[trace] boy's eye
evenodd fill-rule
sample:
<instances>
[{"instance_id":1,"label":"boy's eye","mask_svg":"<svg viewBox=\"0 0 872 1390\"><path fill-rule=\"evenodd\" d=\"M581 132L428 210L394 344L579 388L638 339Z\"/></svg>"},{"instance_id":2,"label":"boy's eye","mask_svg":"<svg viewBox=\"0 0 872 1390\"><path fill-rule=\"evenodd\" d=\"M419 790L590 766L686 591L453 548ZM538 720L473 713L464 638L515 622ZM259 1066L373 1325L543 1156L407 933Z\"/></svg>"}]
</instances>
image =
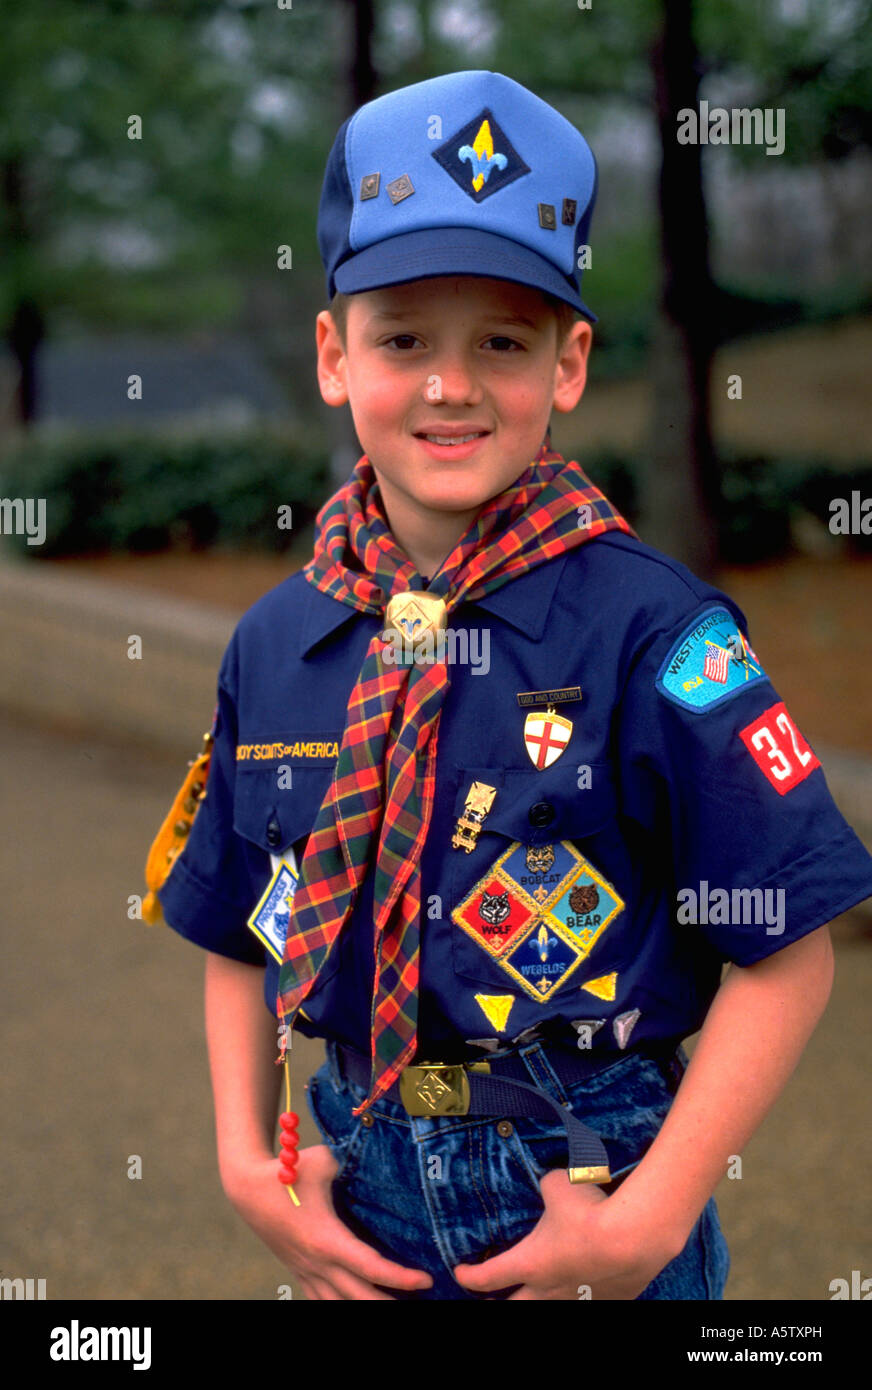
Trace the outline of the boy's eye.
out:
<instances>
[{"instance_id":1,"label":"boy's eye","mask_svg":"<svg viewBox=\"0 0 872 1390\"><path fill-rule=\"evenodd\" d=\"M419 341L415 335L408 333L403 334L397 334L388 340L389 345L396 345L401 351L412 347L415 343Z\"/></svg>"},{"instance_id":2,"label":"boy's eye","mask_svg":"<svg viewBox=\"0 0 872 1390\"><path fill-rule=\"evenodd\" d=\"M520 344L506 336L500 335L493 335L487 340L487 343L493 345L496 350L501 352L516 349L520 349Z\"/></svg>"}]
</instances>

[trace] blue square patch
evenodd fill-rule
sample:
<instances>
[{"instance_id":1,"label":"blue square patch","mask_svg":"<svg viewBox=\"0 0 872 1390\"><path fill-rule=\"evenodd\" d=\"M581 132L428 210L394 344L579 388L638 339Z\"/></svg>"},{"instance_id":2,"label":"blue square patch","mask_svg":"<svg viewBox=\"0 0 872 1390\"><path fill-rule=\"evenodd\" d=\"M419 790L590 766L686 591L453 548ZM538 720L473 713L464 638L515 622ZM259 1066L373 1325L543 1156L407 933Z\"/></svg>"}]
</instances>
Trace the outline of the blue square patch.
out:
<instances>
[{"instance_id":1,"label":"blue square patch","mask_svg":"<svg viewBox=\"0 0 872 1390\"><path fill-rule=\"evenodd\" d=\"M489 110L486 108L432 152L433 156L462 189L476 202L480 202L522 176L531 172Z\"/></svg>"},{"instance_id":2,"label":"blue square patch","mask_svg":"<svg viewBox=\"0 0 872 1390\"><path fill-rule=\"evenodd\" d=\"M546 920L558 923L578 945L586 957L609 924L624 908L625 904L615 890L588 864L584 863L579 871L564 888L558 899L549 906Z\"/></svg>"},{"instance_id":3,"label":"blue square patch","mask_svg":"<svg viewBox=\"0 0 872 1390\"><path fill-rule=\"evenodd\" d=\"M498 962L501 968L522 986L529 995L541 1002L547 1001L561 986L585 958L580 950L543 919L536 919L524 939L505 957Z\"/></svg>"},{"instance_id":4,"label":"blue square patch","mask_svg":"<svg viewBox=\"0 0 872 1390\"><path fill-rule=\"evenodd\" d=\"M285 861L280 861L272 878L258 904L246 923L276 960L281 964L283 960L285 942L289 925L292 904L299 876Z\"/></svg>"},{"instance_id":5,"label":"blue square patch","mask_svg":"<svg viewBox=\"0 0 872 1390\"><path fill-rule=\"evenodd\" d=\"M535 902L540 906L557 891L562 880L573 871L581 861L581 857L570 844L563 842L538 846L528 846L517 842L497 862L495 866Z\"/></svg>"}]
</instances>

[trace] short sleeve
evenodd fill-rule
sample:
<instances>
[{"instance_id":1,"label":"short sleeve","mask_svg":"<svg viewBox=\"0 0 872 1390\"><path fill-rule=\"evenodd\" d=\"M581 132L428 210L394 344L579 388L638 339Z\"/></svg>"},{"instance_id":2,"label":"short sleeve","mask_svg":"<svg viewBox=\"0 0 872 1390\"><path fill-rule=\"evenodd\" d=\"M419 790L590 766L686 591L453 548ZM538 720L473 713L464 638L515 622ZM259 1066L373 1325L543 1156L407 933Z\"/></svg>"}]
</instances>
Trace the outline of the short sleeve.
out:
<instances>
[{"instance_id":1,"label":"short sleeve","mask_svg":"<svg viewBox=\"0 0 872 1390\"><path fill-rule=\"evenodd\" d=\"M233 820L237 723L234 700L219 678L213 750L206 786L206 796L199 808L186 846L177 859L159 895L166 922L187 939L208 950L242 962L263 965L266 960L265 950L246 924L255 900L250 861L251 852L260 853L233 830Z\"/></svg>"},{"instance_id":2,"label":"short sleeve","mask_svg":"<svg viewBox=\"0 0 872 1390\"><path fill-rule=\"evenodd\" d=\"M872 859L833 802L818 757L801 734L750 645L743 614L730 600L703 603L668 630L641 642L635 652L618 709L617 733L623 812L642 827L650 866L659 865L674 896L676 930L700 931L723 959L749 966L803 937L872 894Z\"/></svg>"}]
</instances>

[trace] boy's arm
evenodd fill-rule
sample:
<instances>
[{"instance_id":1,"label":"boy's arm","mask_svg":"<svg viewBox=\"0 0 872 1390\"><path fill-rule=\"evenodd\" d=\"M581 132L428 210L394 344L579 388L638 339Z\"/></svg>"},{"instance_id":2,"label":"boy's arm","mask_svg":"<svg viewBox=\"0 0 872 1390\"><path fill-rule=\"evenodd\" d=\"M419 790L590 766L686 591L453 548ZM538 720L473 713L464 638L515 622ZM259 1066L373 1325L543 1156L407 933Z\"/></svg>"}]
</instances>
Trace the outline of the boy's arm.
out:
<instances>
[{"instance_id":1,"label":"boy's arm","mask_svg":"<svg viewBox=\"0 0 872 1390\"><path fill-rule=\"evenodd\" d=\"M275 1022L263 1004L263 969L210 952L206 959L205 1008L206 1034L213 1088L219 1170L225 1190L230 1196L240 1171L255 1161L272 1158L281 1073L272 1063L277 1049Z\"/></svg>"},{"instance_id":2,"label":"boy's arm","mask_svg":"<svg viewBox=\"0 0 872 1390\"><path fill-rule=\"evenodd\" d=\"M713 1001L686 1072L666 1120L645 1157L610 1200L660 1223L672 1232L676 1253L682 1249L701 1211L726 1172L730 1156L739 1154L777 1099L794 1070L830 996L834 971L834 958L828 926L824 926L748 968L732 965Z\"/></svg>"},{"instance_id":3,"label":"boy's arm","mask_svg":"<svg viewBox=\"0 0 872 1390\"><path fill-rule=\"evenodd\" d=\"M302 1204L296 1209L278 1180L278 1162L272 1150L281 1076L274 1064L276 1045L275 1021L263 1005L263 969L210 952L207 956L205 1000L207 1042L213 1086L219 1168L225 1193L236 1209L276 1256L295 1272L306 1296L313 1299L387 1301L392 1299L380 1286L412 1291L432 1284L431 1275L394 1263L354 1235L336 1214L330 1189L337 1166L328 1146L320 1144L301 1149L295 1189Z\"/></svg>"}]
</instances>

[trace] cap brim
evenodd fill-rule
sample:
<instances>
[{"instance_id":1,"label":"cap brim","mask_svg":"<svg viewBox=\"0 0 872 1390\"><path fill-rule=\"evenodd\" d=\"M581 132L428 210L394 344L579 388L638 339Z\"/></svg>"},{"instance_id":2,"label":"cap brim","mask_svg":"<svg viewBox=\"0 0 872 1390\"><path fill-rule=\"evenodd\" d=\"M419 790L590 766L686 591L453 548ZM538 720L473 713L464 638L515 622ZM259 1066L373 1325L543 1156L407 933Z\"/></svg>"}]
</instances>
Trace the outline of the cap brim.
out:
<instances>
[{"instance_id":1,"label":"cap brim","mask_svg":"<svg viewBox=\"0 0 872 1390\"><path fill-rule=\"evenodd\" d=\"M346 295L414 280L441 276L466 275L507 280L536 288L569 304L593 323L598 319L583 302L577 288L552 264L527 247L496 234L475 229L446 227L420 230L390 237L359 251L337 267L334 276L336 289Z\"/></svg>"}]
</instances>

